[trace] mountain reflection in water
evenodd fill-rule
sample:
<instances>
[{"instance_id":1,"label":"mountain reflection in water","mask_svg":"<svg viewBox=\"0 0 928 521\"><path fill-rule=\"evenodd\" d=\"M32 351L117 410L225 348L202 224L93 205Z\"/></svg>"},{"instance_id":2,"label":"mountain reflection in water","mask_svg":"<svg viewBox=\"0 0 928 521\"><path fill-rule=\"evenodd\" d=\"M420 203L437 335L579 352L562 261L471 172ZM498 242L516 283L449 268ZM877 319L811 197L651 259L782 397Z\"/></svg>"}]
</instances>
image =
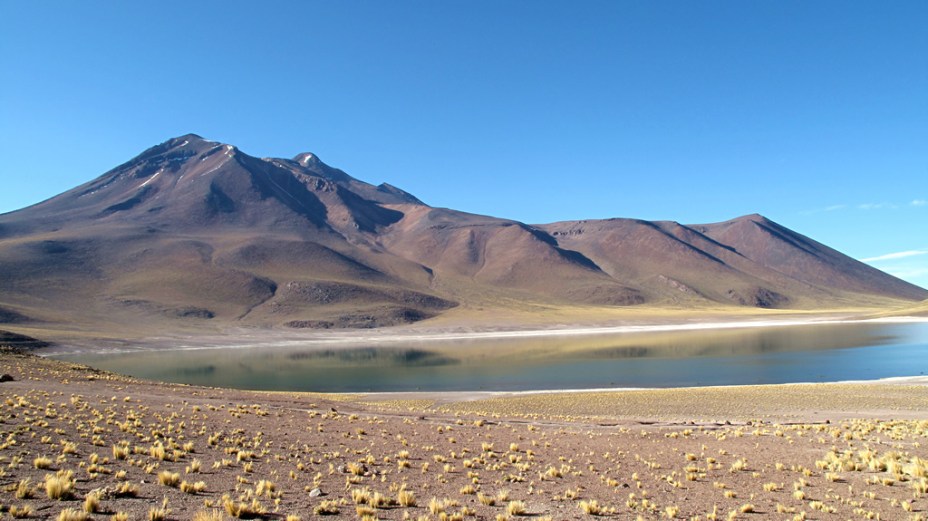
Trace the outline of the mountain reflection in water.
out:
<instances>
[{"instance_id":1,"label":"mountain reflection in water","mask_svg":"<svg viewBox=\"0 0 928 521\"><path fill-rule=\"evenodd\" d=\"M627 387L665 387L861 380L920 375L928 371L928 323L853 323L735 329L613 334L592 336L559 336L507 339L479 339L384 343L383 347L364 345L339 347L306 345L212 349L60 355L54 356L137 377L191 384L248 389L333 392L491 390L503 391Z\"/></svg>"},{"instance_id":2,"label":"mountain reflection in water","mask_svg":"<svg viewBox=\"0 0 928 521\"><path fill-rule=\"evenodd\" d=\"M329 349L293 352L286 355L290 360L298 361L313 360L326 360L347 363L389 363L408 366L434 366L459 364L459 360L433 352L416 349L400 349L367 347L363 348L339 349Z\"/></svg>"}]
</instances>

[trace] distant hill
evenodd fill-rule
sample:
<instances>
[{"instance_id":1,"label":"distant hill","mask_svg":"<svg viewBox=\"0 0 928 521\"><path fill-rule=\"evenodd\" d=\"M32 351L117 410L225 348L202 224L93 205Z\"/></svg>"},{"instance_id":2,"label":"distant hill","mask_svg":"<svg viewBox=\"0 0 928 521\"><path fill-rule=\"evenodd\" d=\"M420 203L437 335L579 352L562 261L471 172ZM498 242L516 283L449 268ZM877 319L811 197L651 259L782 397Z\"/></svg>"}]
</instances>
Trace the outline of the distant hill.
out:
<instances>
[{"instance_id":1,"label":"distant hill","mask_svg":"<svg viewBox=\"0 0 928 521\"><path fill-rule=\"evenodd\" d=\"M303 328L379 327L424 320L460 306L501 306L508 302L544 303L548 305L716 307L720 305L793 309L860 306L899 305L928 298L928 292L857 261L756 214L721 223L696 225L626 219L575 221L537 225L428 206L414 196L389 184L373 185L357 180L306 152L291 159L255 158L234 147L189 134L162 143L87 183L41 203L0 216L0 323L51 323L116 325L153 324L168 328L211 324L276 326Z\"/></svg>"}]
</instances>

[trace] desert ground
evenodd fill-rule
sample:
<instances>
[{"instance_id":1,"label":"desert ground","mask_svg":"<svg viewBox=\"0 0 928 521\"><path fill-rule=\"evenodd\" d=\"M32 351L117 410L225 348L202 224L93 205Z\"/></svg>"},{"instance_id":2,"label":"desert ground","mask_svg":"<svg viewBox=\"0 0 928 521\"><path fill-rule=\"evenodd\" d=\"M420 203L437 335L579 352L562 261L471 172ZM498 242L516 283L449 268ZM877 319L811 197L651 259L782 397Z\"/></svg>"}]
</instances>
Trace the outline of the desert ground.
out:
<instances>
[{"instance_id":1,"label":"desert ground","mask_svg":"<svg viewBox=\"0 0 928 521\"><path fill-rule=\"evenodd\" d=\"M345 395L252 392L148 382L9 350L0 355L0 370L13 378L0 384L0 502L4 517L35 519L308 519L322 516L369 519L701 519L926 519L928 513L928 382L917 379L859 383L623 391L501 394L480 393Z\"/></svg>"}]
</instances>

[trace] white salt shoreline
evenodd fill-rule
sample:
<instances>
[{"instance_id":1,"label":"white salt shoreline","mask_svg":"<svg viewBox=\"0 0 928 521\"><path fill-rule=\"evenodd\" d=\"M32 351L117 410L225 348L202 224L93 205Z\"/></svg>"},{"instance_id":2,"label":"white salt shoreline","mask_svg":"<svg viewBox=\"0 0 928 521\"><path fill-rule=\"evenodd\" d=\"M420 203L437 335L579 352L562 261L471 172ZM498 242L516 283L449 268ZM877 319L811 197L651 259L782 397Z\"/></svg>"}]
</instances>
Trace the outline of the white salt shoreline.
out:
<instances>
[{"instance_id":1,"label":"white salt shoreline","mask_svg":"<svg viewBox=\"0 0 928 521\"><path fill-rule=\"evenodd\" d=\"M93 347L84 345L43 348L36 353L43 356L78 354L110 354L156 350L160 352L223 349L303 347L368 347L394 344L472 340L511 339L526 339L546 337L592 336L737 329L849 324L910 323L928 322L928 317L892 317L867 319L811 317L798 319L673 323L605 326L593 327L567 327L555 329L533 329L504 331L442 332L430 332L412 333L404 331L386 331L314 332L302 335L269 331L230 333L226 335L212 335L201 337L156 337L139 341L130 347L101 346ZM263 339L254 341L248 337L261 335Z\"/></svg>"},{"instance_id":2,"label":"white salt shoreline","mask_svg":"<svg viewBox=\"0 0 928 521\"><path fill-rule=\"evenodd\" d=\"M349 394L386 400L392 399L430 399L439 400L443 398L452 401L468 401L493 398L500 398L533 395L558 394L613 393L644 391L677 391L691 389L707 390L718 389L730 389L752 387L808 386L823 385L860 385L883 384L908 385L928 385L928 376L906 376L904 377L890 377L871 380L854 380L827 382L803 382L760 384L742 384L689 387L631 387L597 388L531 390L509 391L401 391L338 393L331 394Z\"/></svg>"},{"instance_id":3,"label":"white salt shoreline","mask_svg":"<svg viewBox=\"0 0 928 521\"><path fill-rule=\"evenodd\" d=\"M848 324L885 324L928 323L928 317L894 317L863 319L810 317L802 319L766 320L634 325L511 331L445 332L413 334L405 332L381 331L374 335L351 332L336 332L326 336L317 332L304 338L290 336L258 342L241 342L246 335L213 336L199 345L178 345L179 339L163 337L146 341L134 348L62 349L42 349L35 353L42 356L70 358L67 355L108 354L156 351L160 352L231 349L290 347L294 346L328 348L334 347L343 348L379 346L402 343L504 338L536 338L550 336L591 336L617 334L641 334L661 332L719 330L729 329ZM624 392L684 389L688 387L610 387L606 388L550 389L507 391L399 391L336 393L330 394L351 394L380 399L427 399L456 401L527 395L577 393ZM827 382L801 382L774 384L744 384L689 387L700 389L801 385L843 384L861 385L874 384L928 385L928 376L904 376L867 380L854 380Z\"/></svg>"},{"instance_id":4,"label":"white salt shoreline","mask_svg":"<svg viewBox=\"0 0 928 521\"><path fill-rule=\"evenodd\" d=\"M704 330L817 325L875 323L913 323L928 322L928 317L893 317L889 318L863 319L834 319L822 318L752 321L706 322L700 323L627 325L576 328L499 331L483 331L463 333L426 333L414 335L378 336L354 336L343 339L331 338L333 342L345 341L356 342L391 341L430 341L511 338L525 338L559 336L590 336L616 334Z\"/></svg>"}]
</instances>

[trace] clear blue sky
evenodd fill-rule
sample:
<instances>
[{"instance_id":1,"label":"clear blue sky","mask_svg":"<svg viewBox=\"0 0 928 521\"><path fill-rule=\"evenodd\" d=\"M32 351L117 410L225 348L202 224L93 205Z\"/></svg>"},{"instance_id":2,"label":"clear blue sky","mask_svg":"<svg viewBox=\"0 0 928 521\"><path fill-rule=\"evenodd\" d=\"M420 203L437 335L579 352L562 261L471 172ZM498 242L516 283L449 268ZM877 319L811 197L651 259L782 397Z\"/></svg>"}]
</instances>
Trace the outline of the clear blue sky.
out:
<instances>
[{"instance_id":1,"label":"clear blue sky","mask_svg":"<svg viewBox=\"0 0 928 521\"><path fill-rule=\"evenodd\" d=\"M397 184L430 204L537 223L582 218L633 217L701 223L757 212L862 260L907 253L871 264L928 287L928 7L927 1L537 1L201 1L0 1L0 213L32 204L93 178L155 144L188 131L236 145L251 155L289 157L308 150L363 181Z\"/></svg>"}]
</instances>

